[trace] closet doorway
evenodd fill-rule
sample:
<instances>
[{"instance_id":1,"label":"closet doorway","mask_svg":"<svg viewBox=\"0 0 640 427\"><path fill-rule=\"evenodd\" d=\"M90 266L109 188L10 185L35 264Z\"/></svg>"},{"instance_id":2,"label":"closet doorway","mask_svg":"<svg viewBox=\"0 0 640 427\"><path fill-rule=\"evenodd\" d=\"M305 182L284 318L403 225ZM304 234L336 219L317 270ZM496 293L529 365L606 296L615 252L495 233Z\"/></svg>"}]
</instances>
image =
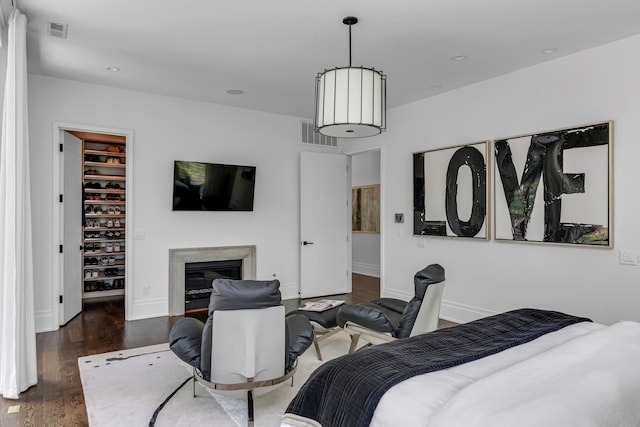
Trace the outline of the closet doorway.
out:
<instances>
[{"instance_id":1,"label":"closet doorway","mask_svg":"<svg viewBox=\"0 0 640 427\"><path fill-rule=\"evenodd\" d=\"M54 262L54 289L60 290L54 306L58 308L59 325L64 325L82 311L83 303L93 303L121 298L125 301L125 320L130 312L130 300L127 283L130 274L131 254L130 223L127 219L127 214L132 208L131 131L99 128L78 125L54 124L54 131L59 137L57 141L59 156L54 161L54 193L59 195L54 212L54 242L60 242L58 262Z\"/></svg>"}]
</instances>

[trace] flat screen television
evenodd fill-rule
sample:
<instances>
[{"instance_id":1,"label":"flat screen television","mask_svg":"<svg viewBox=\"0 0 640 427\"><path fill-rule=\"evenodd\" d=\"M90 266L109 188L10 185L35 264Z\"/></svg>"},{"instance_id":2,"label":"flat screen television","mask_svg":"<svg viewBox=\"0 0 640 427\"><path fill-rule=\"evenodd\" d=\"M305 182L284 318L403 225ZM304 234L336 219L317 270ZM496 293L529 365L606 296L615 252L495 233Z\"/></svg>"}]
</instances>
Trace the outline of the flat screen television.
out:
<instances>
[{"instance_id":1,"label":"flat screen television","mask_svg":"<svg viewBox=\"0 0 640 427\"><path fill-rule=\"evenodd\" d=\"M256 171L256 167L188 161L174 161L173 211L253 211L254 192Z\"/></svg>"}]
</instances>

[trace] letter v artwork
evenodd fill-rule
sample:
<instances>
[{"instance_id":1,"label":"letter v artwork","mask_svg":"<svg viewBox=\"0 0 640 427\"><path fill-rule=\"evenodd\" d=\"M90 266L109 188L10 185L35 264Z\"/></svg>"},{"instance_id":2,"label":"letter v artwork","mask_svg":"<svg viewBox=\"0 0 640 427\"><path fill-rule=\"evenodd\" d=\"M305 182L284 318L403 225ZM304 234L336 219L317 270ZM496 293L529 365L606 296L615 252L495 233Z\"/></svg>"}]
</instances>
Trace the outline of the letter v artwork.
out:
<instances>
[{"instance_id":1,"label":"letter v artwork","mask_svg":"<svg viewBox=\"0 0 640 427\"><path fill-rule=\"evenodd\" d=\"M504 240L612 247L611 231L612 213L612 122L602 122L573 128L496 140L494 144L495 156L495 240Z\"/></svg>"}]
</instances>

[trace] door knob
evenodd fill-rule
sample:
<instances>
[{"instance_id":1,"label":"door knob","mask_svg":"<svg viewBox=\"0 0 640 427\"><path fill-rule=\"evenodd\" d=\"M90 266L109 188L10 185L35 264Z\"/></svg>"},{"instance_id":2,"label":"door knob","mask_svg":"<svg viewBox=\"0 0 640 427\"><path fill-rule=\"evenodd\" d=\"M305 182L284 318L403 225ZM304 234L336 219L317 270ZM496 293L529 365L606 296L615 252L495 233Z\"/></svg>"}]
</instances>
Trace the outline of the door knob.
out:
<instances>
[{"instance_id":1,"label":"door knob","mask_svg":"<svg viewBox=\"0 0 640 427\"><path fill-rule=\"evenodd\" d=\"M313 245L313 242L305 241L303 241L303 245Z\"/></svg>"}]
</instances>

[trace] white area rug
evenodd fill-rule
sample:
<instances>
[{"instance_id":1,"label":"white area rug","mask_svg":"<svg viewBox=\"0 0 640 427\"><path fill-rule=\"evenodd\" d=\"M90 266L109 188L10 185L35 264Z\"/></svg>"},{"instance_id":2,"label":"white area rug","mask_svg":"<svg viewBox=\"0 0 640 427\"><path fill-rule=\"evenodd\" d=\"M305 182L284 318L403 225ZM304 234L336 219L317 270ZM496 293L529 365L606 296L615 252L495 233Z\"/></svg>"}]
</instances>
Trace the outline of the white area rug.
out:
<instances>
[{"instance_id":1,"label":"white area rug","mask_svg":"<svg viewBox=\"0 0 640 427\"><path fill-rule=\"evenodd\" d=\"M152 346L114 352L79 358L78 362L90 427L110 427L148 426L155 410L184 380L191 377L191 368L179 360L168 348L168 344ZM247 425L246 394L237 395L210 393L200 385L196 385L197 398L193 398L191 380L174 395L160 412L156 420L156 427L173 426L196 426L213 425L222 427ZM256 390L254 397L254 426L279 426L286 407L308 377L322 362L318 362L313 345L299 359L298 368L294 378L294 387L289 381L269 389ZM349 336L341 332L321 342L320 347L325 361L347 353L349 345Z\"/></svg>"}]
</instances>

